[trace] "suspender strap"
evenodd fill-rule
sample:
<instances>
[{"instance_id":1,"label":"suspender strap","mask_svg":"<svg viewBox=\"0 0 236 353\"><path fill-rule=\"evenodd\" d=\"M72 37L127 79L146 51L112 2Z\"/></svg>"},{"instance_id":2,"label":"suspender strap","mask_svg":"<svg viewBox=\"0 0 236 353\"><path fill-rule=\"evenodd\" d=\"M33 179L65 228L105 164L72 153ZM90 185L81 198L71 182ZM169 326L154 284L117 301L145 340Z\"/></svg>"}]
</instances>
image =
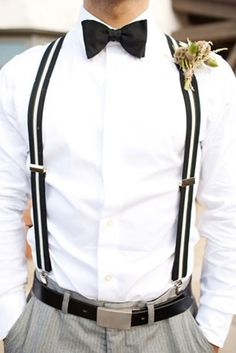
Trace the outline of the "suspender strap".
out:
<instances>
[{"instance_id":1,"label":"suspender strap","mask_svg":"<svg viewBox=\"0 0 236 353\"><path fill-rule=\"evenodd\" d=\"M180 193L179 212L177 229L177 233L175 253L175 257L172 272L172 280L178 282L187 275L188 255L190 229L192 205L193 201L193 191L195 180L195 174L200 127L201 115L199 94L197 81L195 75L193 78L192 85L194 90L190 90L186 91L184 88L184 74L178 65L176 65L179 71L181 86L186 109L186 130L185 149L182 176L182 180L180 184ZM175 50L178 46L177 42L169 36L166 36L173 57Z\"/></svg>"},{"instance_id":2,"label":"suspender strap","mask_svg":"<svg viewBox=\"0 0 236 353\"><path fill-rule=\"evenodd\" d=\"M43 151L42 128L42 119L45 99L49 81L51 76L64 39L63 37L51 43L47 48L44 54L39 67L33 87L29 103L28 112L28 129L30 149L30 157L31 163L30 167L31 173L31 184L33 208L33 214L35 233L37 264L38 268L47 272L51 271L51 265L49 253L48 239L47 218L45 194L45 183L46 171L43 162Z\"/></svg>"}]
</instances>

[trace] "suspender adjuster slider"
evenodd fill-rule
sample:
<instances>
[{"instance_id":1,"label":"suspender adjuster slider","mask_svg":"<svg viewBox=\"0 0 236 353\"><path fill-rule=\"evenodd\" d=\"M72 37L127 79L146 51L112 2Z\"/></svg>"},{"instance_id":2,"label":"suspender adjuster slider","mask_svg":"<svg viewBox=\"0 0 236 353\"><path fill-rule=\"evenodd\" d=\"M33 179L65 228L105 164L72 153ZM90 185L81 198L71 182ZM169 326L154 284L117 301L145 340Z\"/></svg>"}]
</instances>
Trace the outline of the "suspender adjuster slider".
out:
<instances>
[{"instance_id":1,"label":"suspender adjuster slider","mask_svg":"<svg viewBox=\"0 0 236 353\"><path fill-rule=\"evenodd\" d=\"M185 179L184 179L180 182L179 186L182 188L185 188L189 186L193 186L195 183L195 178L193 177Z\"/></svg>"},{"instance_id":2,"label":"suspender adjuster slider","mask_svg":"<svg viewBox=\"0 0 236 353\"><path fill-rule=\"evenodd\" d=\"M30 170L31 172L35 172L40 174L44 174L46 173L46 169L42 165L30 164Z\"/></svg>"}]
</instances>

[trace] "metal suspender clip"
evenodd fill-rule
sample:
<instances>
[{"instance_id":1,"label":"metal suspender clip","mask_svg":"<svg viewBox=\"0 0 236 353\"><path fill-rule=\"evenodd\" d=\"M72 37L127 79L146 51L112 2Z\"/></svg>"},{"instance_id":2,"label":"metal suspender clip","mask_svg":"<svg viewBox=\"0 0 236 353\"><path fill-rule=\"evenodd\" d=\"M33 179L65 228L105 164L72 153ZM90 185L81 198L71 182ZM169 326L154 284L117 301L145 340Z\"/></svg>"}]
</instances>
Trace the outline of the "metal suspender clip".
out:
<instances>
[{"instance_id":1,"label":"metal suspender clip","mask_svg":"<svg viewBox=\"0 0 236 353\"><path fill-rule=\"evenodd\" d=\"M30 164L30 171L32 172L36 172L40 174L44 174L46 173L46 169L42 165Z\"/></svg>"},{"instance_id":2,"label":"metal suspender clip","mask_svg":"<svg viewBox=\"0 0 236 353\"><path fill-rule=\"evenodd\" d=\"M48 277L46 272L45 271L41 271L40 274L40 279L43 284L47 286L48 282Z\"/></svg>"},{"instance_id":3,"label":"metal suspender clip","mask_svg":"<svg viewBox=\"0 0 236 353\"><path fill-rule=\"evenodd\" d=\"M195 183L195 178L193 177L185 179L184 179L180 182L179 186L182 188L186 188L188 186L193 186Z\"/></svg>"},{"instance_id":4,"label":"metal suspender clip","mask_svg":"<svg viewBox=\"0 0 236 353\"><path fill-rule=\"evenodd\" d=\"M175 283L176 294L180 294L179 293L182 287L183 283L181 279L179 281L178 279Z\"/></svg>"}]
</instances>

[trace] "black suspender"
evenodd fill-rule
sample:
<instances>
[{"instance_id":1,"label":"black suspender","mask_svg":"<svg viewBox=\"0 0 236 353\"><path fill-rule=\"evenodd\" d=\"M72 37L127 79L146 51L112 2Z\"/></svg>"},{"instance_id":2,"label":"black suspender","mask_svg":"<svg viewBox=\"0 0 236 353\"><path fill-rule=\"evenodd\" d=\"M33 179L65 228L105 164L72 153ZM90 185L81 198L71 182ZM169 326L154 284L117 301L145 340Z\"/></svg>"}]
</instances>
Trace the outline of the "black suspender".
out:
<instances>
[{"instance_id":1,"label":"black suspender","mask_svg":"<svg viewBox=\"0 0 236 353\"><path fill-rule=\"evenodd\" d=\"M47 219L45 189L45 179L46 171L44 167L43 159L42 123L44 103L50 79L64 39L64 36L49 45L41 61L31 95L28 112L28 124L30 148L31 166L31 181L35 235L37 259L37 267L42 270L42 273L51 271L51 266L48 242ZM184 91L184 75L180 68L176 65L179 71L181 87L186 108L186 120L187 126L186 130L185 149L182 176L182 180L180 184L180 197L178 222L174 263L172 273L172 279L178 286L187 273L188 252L189 242L191 215L193 196L193 188L195 181L195 173L200 127L200 105L198 87L195 75L192 82L194 90ZM172 37L166 36L172 54L173 56L175 48L179 46Z\"/></svg>"},{"instance_id":2,"label":"black suspender","mask_svg":"<svg viewBox=\"0 0 236 353\"><path fill-rule=\"evenodd\" d=\"M182 176L182 180L180 184L180 193L179 212L177 229L177 233L175 253L175 257L172 272L172 281L180 282L186 276L187 272L188 253L190 230L191 214L193 198L193 189L195 182L195 172L199 139L200 125L201 116L199 94L197 81L194 75L192 83L194 91L190 90L186 91L184 88L184 74L178 65L176 65L179 71L181 86L186 109L186 123L187 127L186 130L185 149ZM173 56L175 50L178 46L177 42L169 36L166 36L170 50Z\"/></svg>"},{"instance_id":3,"label":"black suspender","mask_svg":"<svg viewBox=\"0 0 236 353\"><path fill-rule=\"evenodd\" d=\"M49 81L51 76L64 39L63 37L49 44L46 50L41 61L33 87L30 99L28 111L28 127L30 150L30 157L31 163L30 167L31 173L31 187L32 191L33 213L37 260L37 264L38 268L45 272L51 271L51 265L49 253L48 238L46 205L45 188L45 177L46 171L44 167L43 160L42 122L44 104Z\"/></svg>"}]
</instances>

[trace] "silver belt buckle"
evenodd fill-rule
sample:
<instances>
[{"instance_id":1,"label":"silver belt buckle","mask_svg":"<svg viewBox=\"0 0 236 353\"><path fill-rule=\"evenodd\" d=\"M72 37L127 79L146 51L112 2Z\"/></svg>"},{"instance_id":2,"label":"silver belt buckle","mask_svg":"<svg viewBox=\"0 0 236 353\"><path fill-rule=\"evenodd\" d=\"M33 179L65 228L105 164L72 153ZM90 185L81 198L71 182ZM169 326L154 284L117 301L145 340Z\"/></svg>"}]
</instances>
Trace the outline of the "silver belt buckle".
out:
<instances>
[{"instance_id":1,"label":"silver belt buckle","mask_svg":"<svg viewBox=\"0 0 236 353\"><path fill-rule=\"evenodd\" d=\"M132 309L114 309L110 308L98 307L97 312L97 325L105 328L118 329L126 330L131 328Z\"/></svg>"}]
</instances>

